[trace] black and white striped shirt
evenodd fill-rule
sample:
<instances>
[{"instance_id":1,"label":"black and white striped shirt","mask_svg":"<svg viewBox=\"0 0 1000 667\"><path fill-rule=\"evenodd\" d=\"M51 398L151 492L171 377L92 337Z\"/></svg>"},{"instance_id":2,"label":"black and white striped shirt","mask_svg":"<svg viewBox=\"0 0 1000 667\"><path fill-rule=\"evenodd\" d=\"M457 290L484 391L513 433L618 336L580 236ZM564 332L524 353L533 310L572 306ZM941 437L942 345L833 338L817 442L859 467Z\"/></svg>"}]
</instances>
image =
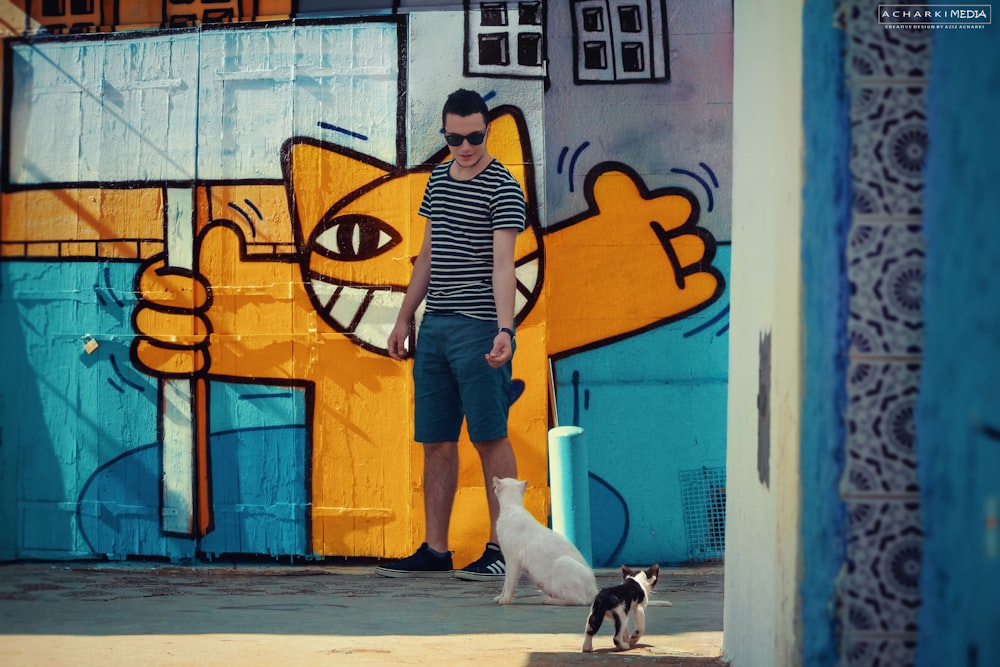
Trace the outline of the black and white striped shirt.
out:
<instances>
[{"instance_id":1,"label":"black and white striped shirt","mask_svg":"<svg viewBox=\"0 0 1000 667\"><path fill-rule=\"evenodd\" d=\"M520 184L502 164L494 159L480 174L467 181L456 180L449 175L450 161L434 167L418 213L431 221L431 275L426 301L426 312L452 312L483 320L497 320L497 315L492 283L493 267L493 231L501 228L525 229L526 205Z\"/></svg>"}]
</instances>

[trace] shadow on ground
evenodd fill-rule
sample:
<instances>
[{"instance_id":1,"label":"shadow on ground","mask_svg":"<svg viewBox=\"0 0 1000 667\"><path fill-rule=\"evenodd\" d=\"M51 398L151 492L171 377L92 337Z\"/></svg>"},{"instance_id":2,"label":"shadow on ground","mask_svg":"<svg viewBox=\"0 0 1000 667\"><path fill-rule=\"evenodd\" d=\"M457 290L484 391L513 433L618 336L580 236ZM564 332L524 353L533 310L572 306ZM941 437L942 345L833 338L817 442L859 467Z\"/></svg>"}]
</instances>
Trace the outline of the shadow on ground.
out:
<instances>
[{"instance_id":1,"label":"shadow on ground","mask_svg":"<svg viewBox=\"0 0 1000 667\"><path fill-rule=\"evenodd\" d=\"M513 605L500 606L492 602L503 582L468 582L451 579L386 579L375 574L371 563L313 564L291 566L226 564L184 566L137 563L15 563L0 565L0 663L6 665L37 664L46 660L88 664L188 664L184 658L196 655L198 664L267 664L270 659L285 664L461 664L520 665L637 664L712 667L721 666L723 576L721 566L664 569L647 613L647 633L638 647L626 652L612 651L612 627L604 627L595 638L593 654L579 652L589 608L541 606L536 588L523 579ZM600 587L618 583L618 571L597 571Z\"/></svg>"}]
</instances>

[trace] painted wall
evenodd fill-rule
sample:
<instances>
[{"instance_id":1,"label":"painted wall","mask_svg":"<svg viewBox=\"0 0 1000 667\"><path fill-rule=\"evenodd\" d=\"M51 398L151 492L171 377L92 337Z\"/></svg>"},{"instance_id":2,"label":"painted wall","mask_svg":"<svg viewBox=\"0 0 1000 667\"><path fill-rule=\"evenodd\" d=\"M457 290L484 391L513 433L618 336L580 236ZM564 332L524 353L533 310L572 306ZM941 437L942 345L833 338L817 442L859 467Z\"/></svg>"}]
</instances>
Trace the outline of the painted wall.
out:
<instances>
[{"instance_id":1,"label":"painted wall","mask_svg":"<svg viewBox=\"0 0 1000 667\"><path fill-rule=\"evenodd\" d=\"M425 222L414 215L431 166L447 156L440 138L440 104L458 86L480 90L493 111L489 148L521 181L529 203L529 228L518 241L518 341L510 431L522 476L530 481L528 506L544 522L548 513L546 435L553 415L586 428L591 460L595 561L674 562L703 558L704 517L724 506L724 471L714 486L689 488L682 473L718 474L724 465L729 243L731 12L728 3L655 2L640 16L618 2L564 4L505 3L508 21L471 3L429 12L410 2L371 8L372 15L248 24L253 18L294 18L291 7L272 2L255 17L243 3L231 3L232 17L202 24L210 5L188 5L195 19L151 12L148 3L103 2L92 33L8 37L5 50L3 194L0 212L0 328L12 354L0 389L3 447L0 555L7 558L164 556L173 559L229 554L398 556L410 552L422 536L421 457L412 441L410 365L389 360L384 348ZM483 481L472 447L465 443L452 534L458 561L478 556L487 533ZM25 28L68 21L6 2ZM601 68L600 53L629 55L615 69Z\"/></svg>"},{"instance_id":2,"label":"painted wall","mask_svg":"<svg viewBox=\"0 0 1000 667\"><path fill-rule=\"evenodd\" d=\"M803 366L800 459L802 519L798 533L801 564L797 581L788 582L783 595L798 598L786 611L799 617L783 642L786 651L800 654L799 665L835 665L840 651L841 627L837 625L837 587L844 560L845 515L838 491L842 473L845 432L847 340L846 326L848 289L844 253L852 199L849 168L850 142L847 93L845 82L845 35L838 25L830 25L829 5L822 2L806 2L803 13L803 61L802 65L804 158L802 261L803 301Z\"/></svg>"},{"instance_id":3,"label":"painted wall","mask_svg":"<svg viewBox=\"0 0 1000 667\"><path fill-rule=\"evenodd\" d=\"M726 399L729 328L728 274L731 232L732 8L730 2L668 3L670 83L617 85L609 96L608 85L581 84L569 56L581 29L572 14L549 9L550 86L545 95L546 200L552 220L577 219L592 171L606 159L627 162L649 186L677 187L696 197L699 223L715 240L712 265L720 270L717 297L696 312L669 318L629 339L584 344L552 354L556 382L558 422L583 427L592 470L591 501L599 519L593 517L595 559L614 566L620 560L680 562L722 557L725 486ZM598 267L601 280L618 275L622 280L608 298L621 302L622 312L606 316L632 318L648 299L673 287L656 265L636 266L633 259L607 263L580 257ZM608 210L606 227L596 235L598 244L626 244L621 225ZM550 314L549 327L564 319L582 331L594 326L568 313ZM595 203L604 211L620 195ZM578 9L596 3L570 3Z\"/></svg>"},{"instance_id":4,"label":"painted wall","mask_svg":"<svg viewBox=\"0 0 1000 667\"><path fill-rule=\"evenodd\" d=\"M923 368L916 414L919 471L925 538L919 580L923 603L919 611L920 636L916 651L917 665L1000 664L1000 639L996 632L1000 618L1000 558L998 518L1000 511L1000 390L996 382L1000 361L997 333L1000 329L1000 295L993 273L1000 259L1000 238L995 227L1000 197L993 178L1000 170L1000 139L994 113L1000 101L1000 47L995 24L982 31L942 31L933 38L933 66L928 96L928 127L932 136L927 159L927 179L938 186L926 190L924 224L927 246L924 310L926 321Z\"/></svg>"}]
</instances>

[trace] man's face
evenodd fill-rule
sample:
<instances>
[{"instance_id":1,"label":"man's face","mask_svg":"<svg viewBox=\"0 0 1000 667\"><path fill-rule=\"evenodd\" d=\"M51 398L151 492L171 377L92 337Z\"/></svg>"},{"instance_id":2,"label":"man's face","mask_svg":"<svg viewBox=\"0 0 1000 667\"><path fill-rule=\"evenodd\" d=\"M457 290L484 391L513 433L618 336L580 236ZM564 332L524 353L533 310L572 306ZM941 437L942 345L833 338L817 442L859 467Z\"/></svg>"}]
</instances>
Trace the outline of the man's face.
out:
<instances>
[{"instance_id":1,"label":"man's face","mask_svg":"<svg viewBox=\"0 0 1000 667\"><path fill-rule=\"evenodd\" d=\"M485 118L481 113L476 113L466 116L461 116L449 113L445 117L444 131L447 140L448 135L458 135L466 137L475 133L486 133L487 129ZM486 153L485 137L478 145L474 145L466 138L457 146L448 145L450 152L459 165L463 167L471 167L478 163Z\"/></svg>"}]
</instances>

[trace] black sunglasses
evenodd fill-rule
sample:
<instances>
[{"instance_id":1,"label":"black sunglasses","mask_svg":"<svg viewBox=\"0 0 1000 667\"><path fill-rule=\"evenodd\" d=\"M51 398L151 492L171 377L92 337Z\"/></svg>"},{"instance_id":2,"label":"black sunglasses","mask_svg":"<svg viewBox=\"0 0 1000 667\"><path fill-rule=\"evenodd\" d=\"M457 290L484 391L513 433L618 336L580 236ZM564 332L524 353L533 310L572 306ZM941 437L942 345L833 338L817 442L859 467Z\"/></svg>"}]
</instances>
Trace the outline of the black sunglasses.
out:
<instances>
[{"instance_id":1,"label":"black sunglasses","mask_svg":"<svg viewBox=\"0 0 1000 667\"><path fill-rule=\"evenodd\" d=\"M478 131L467 135L453 134L445 134L445 139L448 145L454 147L459 147L466 139L471 145L476 146L481 145L485 139L486 135L486 131Z\"/></svg>"}]
</instances>

